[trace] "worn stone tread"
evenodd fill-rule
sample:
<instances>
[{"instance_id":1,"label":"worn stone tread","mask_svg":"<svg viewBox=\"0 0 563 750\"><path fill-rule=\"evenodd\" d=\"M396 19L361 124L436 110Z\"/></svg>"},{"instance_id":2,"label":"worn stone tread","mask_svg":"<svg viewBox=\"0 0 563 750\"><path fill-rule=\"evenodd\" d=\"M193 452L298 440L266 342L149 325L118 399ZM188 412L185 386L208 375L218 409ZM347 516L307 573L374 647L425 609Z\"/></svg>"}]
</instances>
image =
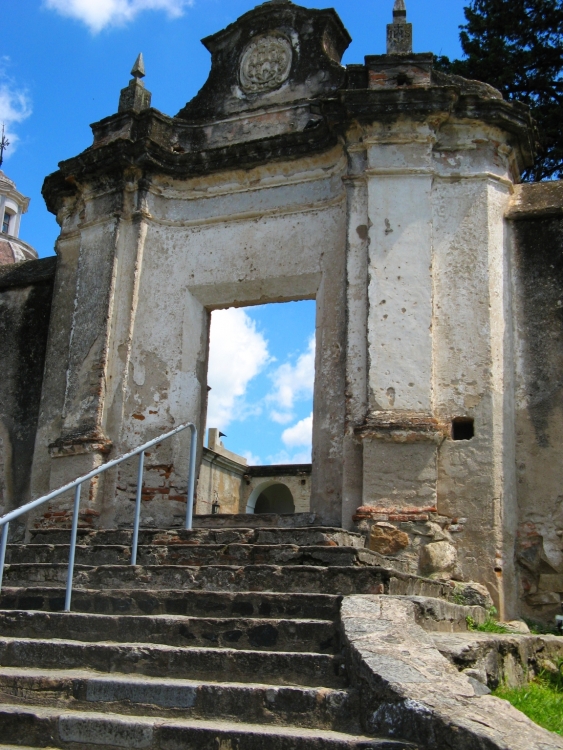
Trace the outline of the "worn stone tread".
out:
<instances>
[{"instance_id":1,"label":"worn stone tread","mask_svg":"<svg viewBox=\"0 0 563 750\"><path fill-rule=\"evenodd\" d=\"M446 598L452 589L447 585L394 570L388 567L371 566L249 565L235 565L180 566L168 565L144 566L96 566L76 565L74 582L77 588L120 589L153 589L157 588L217 591L305 593L335 594L342 595L391 593L395 595L420 595ZM66 582L67 564L39 564L15 564L6 566L4 578L7 585L19 587L27 585L60 585Z\"/></svg>"},{"instance_id":2,"label":"worn stone tread","mask_svg":"<svg viewBox=\"0 0 563 750\"><path fill-rule=\"evenodd\" d=\"M300 528L318 526L319 520L315 513L305 512L306 513L282 514L228 514L194 515L193 520L193 527L197 529L202 528L271 528Z\"/></svg>"},{"instance_id":3,"label":"worn stone tread","mask_svg":"<svg viewBox=\"0 0 563 750\"><path fill-rule=\"evenodd\" d=\"M183 750L215 750L227 742L241 750L264 750L264 742L272 750L418 750L412 743L349 734L328 730L243 724L231 722L143 717L130 718L119 714L70 711L42 708L31 709L20 706L0 704L0 731L5 742L17 742L24 737L27 742L34 741L33 747L67 747L71 743L85 750L102 746L155 750L181 742Z\"/></svg>"},{"instance_id":4,"label":"worn stone tread","mask_svg":"<svg viewBox=\"0 0 563 750\"><path fill-rule=\"evenodd\" d=\"M311 545L318 546L348 546L365 548L365 536L360 533L332 527L313 526L301 528L230 528L208 529L139 529L139 545L195 544L229 544L233 543L256 544L272 544L289 543L301 546ZM84 545L131 545L133 533L132 529L114 529L100 530L78 529L78 543ZM70 544L70 530L52 529L31 530L31 544Z\"/></svg>"},{"instance_id":5,"label":"worn stone tread","mask_svg":"<svg viewBox=\"0 0 563 750\"><path fill-rule=\"evenodd\" d=\"M109 641L123 643L145 643L175 646L197 646L301 652L336 653L339 648L339 635L333 621L305 619L277 619L182 617L171 615L146 616L85 614L81 613L47 613L39 611L0 611L0 635L11 637L38 638L67 638L78 641Z\"/></svg>"},{"instance_id":6,"label":"worn stone tread","mask_svg":"<svg viewBox=\"0 0 563 750\"><path fill-rule=\"evenodd\" d=\"M297 617L330 620L338 620L342 596L331 594L302 593L209 591L176 589L76 589L73 593L72 607L74 612L114 615L160 615L218 617L289 618ZM0 610L29 610L55 612L64 611L65 589L53 587L25 588L3 587L0 597Z\"/></svg>"},{"instance_id":7,"label":"worn stone tread","mask_svg":"<svg viewBox=\"0 0 563 750\"><path fill-rule=\"evenodd\" d=\"M265 683L247 683L224 681L199 681L114 673L105 674L83 669L68 670L0 667L0 700L6 703L65 708L83 711L107 711L131 715L155 716L159 715L206 719L214 718L238 722L262 723L359 732L357 694L346 690L292 686L277 686Z\"/></svg>"},{"instance_id":8,"label":"worn stone tread","mask_svg":"<svg viewBox=\"0 0 563 750\"><path fill-rule=\"evenodd\" d=\"M192 647L176 647L157 644L101 642L94 643L67 639L37 639L0 637L0 666L49 669L88 669L104 672L136 673L150 676L187 678L201 680L213 679L217 674L228 674L230 679L243 682L262 681L277 685L290 685L312 687L347 687L347 679L344 661L340 656L315 653Z\"/></svg>"},{"instance_id":9,"label":"worn stone tread","mask_svg":"<svg viewBox=\"0 0 563 750\"><path fill-rule=\"evenodd\" d=\"M139 565L147 566L160 564L186 566L227 565L241 564L248 565L266 564L338 566L387 565L393 568L394 562L377 553L367 549L347 546L299 546L295 544L250 544L246 543L216 544L171 544L165 545L139 545L137 561ZM38 544L25 545L7 545L6 564L48 564L65 563L69 558L70 544ZM76 548L76 563L97 566L104 565L129 565L131 553L129 546L119 545L78 544Z\"/></svg>"}]
</instances>

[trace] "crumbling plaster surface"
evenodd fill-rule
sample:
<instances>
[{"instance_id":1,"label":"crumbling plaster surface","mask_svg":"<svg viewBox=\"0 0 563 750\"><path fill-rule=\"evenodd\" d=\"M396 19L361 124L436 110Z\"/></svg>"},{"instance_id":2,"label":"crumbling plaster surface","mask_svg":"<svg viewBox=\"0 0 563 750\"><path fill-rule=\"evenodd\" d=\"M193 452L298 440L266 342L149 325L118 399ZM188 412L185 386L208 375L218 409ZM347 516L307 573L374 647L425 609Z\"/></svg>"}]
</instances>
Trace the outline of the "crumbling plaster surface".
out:
<instances>
[{"instance_id":1,"label":"crumbling plaster surface","mask_svg":"<svg viewBox=\"0 0 563 750\"><path fill-rule=\"evenodd\" d=\"M513 407L512 305L504 215L520 172L530 161L533 130L527 109L504 101L489 87L432 71L432 55L374 56L345 70L338 61L349 40L334 12L308 10L289 3L265 3L205 42L213 57L210 77L198 96L173 118L151 109L122 111L93 125L94 147L65 162L45 182L44 195L61 225L59 285L53 313L58 328L51 340L33 476L34 493L72 478L102 461L189 419L203 427L206 408L206 379L210 310L284 300L316 299L317 315L311 508L321 522L351 526L357 514L376 523L408 524L405 556L439 578L476 578L488 586L504 616L510 616L516 600L511 552L516 530ZM187 433L147 455L144 518L152 524L175 525L184 516L188 438ZM262 93L243 91L241 59L251 38L278 28L289 29L294 63L274 88ZM132 465L104 478L85 501L85 523L130 525L136 469ZM452 442L451 421L456 415L475 419L476 434L472 441ZM296 99L306 86L308 100Z\"/></svg>"},{"instance_id":2,"label":"crumbling plaster surface","mask_svg":"<svg viewBox=\"0 0 563 750\"><path fill-rule=\"evenodd\" d=\"M510 198L510 191L505 184L492 181L469 181L465 185L443 182L438 187L434 225L435 248L434 265L435 300L434 329L434 403L437 416L446 420L458 415L475 419L475 437L470 441L445 440L439 448L437 498L438 513L453 519L462 570L470 579L487 583L498 605L508 618L517 614L512 559L516 520L514 448L511 298L503 226L503 215Z\"/></svg>"},{"instance_id":3,"label":"crumbling plaster surface","mask_svg":"<svg viewBox=\"0 0 563 750\"><path fill-rule=\"evenodd\" d=\"M503 217L512 193L510 153L505 136L494 128L475 125L471 131L463 123L450 120L446 123L430 119L423 123L404 122L372 129L363 139L368 159L367 174L369 227L369 309L367 313L370 421L360 433L363 443L363 507L375 506L374 517L384 510L395 514L399 524L409 521L408 514L437 514L447 536L428 534L423 543L452 544L452 560L459 554L459 566L443 571L446 578L453 573L487 584L497 604L508 615L515 614L516 600L511 553L516 528L511 331L512 302ZM458 415L475 419L475 437L470 441L451 440L451 420ZM414 419L435 420L426 433L409 431ZM383 433L368 425L382 420L396 425ZM417 533L409 540L411 545L422 540Z\"/></svg>"},{"instance_id":4,"label":"crumbling plaster surface","mask_svg":"<svg viewBox=\"0 0 563 750\"><path fill-rule=\"evenodd\" d=\"M247 218L248 196L248 176L231 174L220 195L197 200L194 196L206 188L219 193L218 178L173 184L171 193L178 191L184 200L149 194L148 206L151 216L146 239L140 293L144 302L136 317L132 348L134 365L128 381L124 424L135 426L122 436L123 447L144 441L153 425L172 424L186 414L199 415L205 391L209 309L317 296L317 325L323 339L318 344L316 400L329 401L318 412L327 416L314 427L313 450L319 459L316 489L320 512L337 520L340 482L335 446L342 428L336 421L342 408L342 391L338 388L341 365L337 343L341 338L343 306L338 304L340 281L338 272L343 262L343 226L342 185L331 176L314 182L306 171L339 167L340 154L336 152L336 166L325 158L295 165L291 192L275 165L255 170L254 184L277 181L278 187L265 187L265 195L252 189L253 205L262 204L260 215ZM182 493L186 478L172 476L169 483ZM300 190L300 175L307 185L307 204ZM181 456L160 463L180 465ZM207 217L193 225L193 215ZM324 304L327 294L331 304Z\"/></svg>"},{"instance_id":5,"label":"crumbling plaster surface","mask_svg":"<svg viewBox=\"0 0 563 750\"><path fill-rule=\"evenodd\" d=\"M130 195L127 182L123 196L97 195L94 187L83 192L86 205L75 205L84 214L100 218L80 236L72 318L66 321L70 355L64 400L62 432L71 438L78 432L91 444L105 442L117 455L190 418L200 425L206 405L206 378L210 311L217 308L305 298L317 298L317 346L315 410L323 416L314 423L313 451L319 465L313 483L314 506L327 521L340 524L341 470L340 458L344 413L342 340L344 335L345 200L342 175L345 165L341 149L334 149L325 155L243 171L181 181L161 178ZM187 437L181 436L146 456L146 498L151 498L146 517L152 523L165 526L176 523L185 512ZM126 524L132 522L135 464L122 467L89 497L104 524ZM58 486L88 469L98 454L90 450L66 455L64 443L55 445L60 433L49 440L55 452L51 483ZM105 221L109 205L122 205L119 223ZM71 207L64 220L59 252L65 253L65 223L76 223ZM98 413L103 430L92 429L91 415ZM98 263L105 269L102 277L92 278L93 269ZM97 286L106 291L98 296L90 292ZM82 311L82 299L93 296ZM83 356L81 367L72 364ZM112 499L117 486L118 503Z\"/></svg>"}]
</instances>

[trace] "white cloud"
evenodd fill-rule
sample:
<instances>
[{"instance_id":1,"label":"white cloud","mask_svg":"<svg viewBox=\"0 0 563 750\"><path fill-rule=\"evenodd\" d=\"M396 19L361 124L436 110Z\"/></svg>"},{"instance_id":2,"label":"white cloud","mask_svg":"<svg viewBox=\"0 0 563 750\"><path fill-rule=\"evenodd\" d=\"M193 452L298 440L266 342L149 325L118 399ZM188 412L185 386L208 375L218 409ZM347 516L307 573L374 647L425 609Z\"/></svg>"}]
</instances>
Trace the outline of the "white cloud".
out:
<instances>
[{"instance_id":1,"label":"white cloud","mask_svg":"<svg viewBox=\"0 0 563 750\"><path fill-rule=\"evenodd\" d=\"M249 408L244 399L249 382L261 372L269 360L268 343L262 334L256 330L256 323L241 309L216 310L212 314L208 376L208 382L212 389L209 393L207 425L224 430L233 419L246 417Z\"/></svg>"},{"instance_id":2,"label":"white cloud","mask_svg":"<svg viewBox=\"0 0 563 750\"><path fill-rule=\"evenodd\" d=\"M282 442L288 447L310 447L312 442L313 413L311 415L303 419L292 427L285 430L282 434Z\"/></svg>"},{"instance_id":3,"label":"white cloud","mask_svg":"<svg viewBox=\"0 0 563 750\"><path fill-rule=\"evenodd\" d=\"M254 454L250 451L246 450L241 454L247 461L250 466L257 466L262 465L262 461L260 457Z\"/></svg>"},{"instance_id":4,"label":"white cloud","mask_svg":"<svg viewBox=\"0 0 563 750\"><path fill-rule=\"evenodd\" d=\"M107 26L124 24L134 19L141 11L154 10L164 11L169 17L174 18L181 16L185 7L193 5L193 0L43 0L46 7L68 17L81 21L87 25L93 33L97 33Z\"/></svg>"},{"instance_id":5,"label":"white cloud","mask_svg":"<svg viewBox=\"0 0 563 750\"><path fill-rule=\"evenodd\" d=\"M26 119L31 115L32 111L31 103L27 92L18 87L8 76L5 71L4 65L9 62L9 58L3 58L0 62L0 129L2 122L5 126L6 136L10 143L6 156L14 152L18 137L15 131L15 127Z\"/></svg>"},{"instance_id":6,"label":"white cloud","mask_svg":"<svg viewBox=\"0 0 563 750\"><path fill-rule=\"evenodd\" d=\"M267 397L269 401L276 405L270 412L270 418L277 423L285 424L293 419L292 411L296 400L313 397L315 370L315 339L313 335L309 342L307 351L300 355L294 366L288 362L281 365L271 376L274 384L274 391Z\"/></svg>"},{"instance_id":7,"label":"white cloud","mask_svg":"<svg viewBox=\"0 0 563 750\"><path fill-rule=\"evenodd\" d=\"M273 409L270 413L271 420L279 424L286 424L292 421L293 417L292 413L288 412L280 412Z\"/></svg>"},{"instance_id":8,"label":"white cloud","mask_svg":"<svg viewBox=\"0 0 563 750\"><path fill-rule=\"evenodd\" d=\"M282 451L272 456L268 456L267 463L272 465L287 464L306 464L311 463L311 449L303 451L297 452L291 455L288 451Z\"/></svg>"}]
</instances>

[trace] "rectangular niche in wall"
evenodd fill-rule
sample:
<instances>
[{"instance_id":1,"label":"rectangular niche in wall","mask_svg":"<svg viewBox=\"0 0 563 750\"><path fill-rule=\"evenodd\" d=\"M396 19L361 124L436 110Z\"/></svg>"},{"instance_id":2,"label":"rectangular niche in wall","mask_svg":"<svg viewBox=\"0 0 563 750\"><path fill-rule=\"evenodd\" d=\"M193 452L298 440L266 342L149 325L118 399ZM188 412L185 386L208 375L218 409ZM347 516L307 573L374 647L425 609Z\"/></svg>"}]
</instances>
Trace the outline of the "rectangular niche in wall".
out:
<instances>
[{"instance_id":1,"label":"rectangular niche in wall","mask_svg":"<svg viewBox=\"0 0 563 750\"><path fill-rule=\"evenodd\" d=\"M457 417L452 420L452 437L454 441L471 440L475 436L474 419L470 417Z\"/></svg>"}]
</instances>

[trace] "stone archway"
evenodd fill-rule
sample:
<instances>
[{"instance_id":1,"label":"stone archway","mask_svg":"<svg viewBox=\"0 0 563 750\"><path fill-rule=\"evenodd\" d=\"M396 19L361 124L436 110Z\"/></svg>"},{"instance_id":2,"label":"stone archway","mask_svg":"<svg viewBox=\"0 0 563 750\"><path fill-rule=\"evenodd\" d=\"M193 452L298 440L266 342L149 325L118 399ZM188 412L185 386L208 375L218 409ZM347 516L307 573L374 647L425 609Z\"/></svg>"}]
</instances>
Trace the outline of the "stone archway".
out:
<instances>
[{"instance_id":1,"label":"stone archway","mask_svg":"<svg viewBox=\"0 0 563 750\"><path fill-rule=\"evenodd\" d=\"M255 488L249 497L246 509L246 514L263 513L267 513L290 514L295 513L295 502L292 494L289 488L284 484L278 481L272 480L261 483Z\"/></svg>"}]
</instances>

